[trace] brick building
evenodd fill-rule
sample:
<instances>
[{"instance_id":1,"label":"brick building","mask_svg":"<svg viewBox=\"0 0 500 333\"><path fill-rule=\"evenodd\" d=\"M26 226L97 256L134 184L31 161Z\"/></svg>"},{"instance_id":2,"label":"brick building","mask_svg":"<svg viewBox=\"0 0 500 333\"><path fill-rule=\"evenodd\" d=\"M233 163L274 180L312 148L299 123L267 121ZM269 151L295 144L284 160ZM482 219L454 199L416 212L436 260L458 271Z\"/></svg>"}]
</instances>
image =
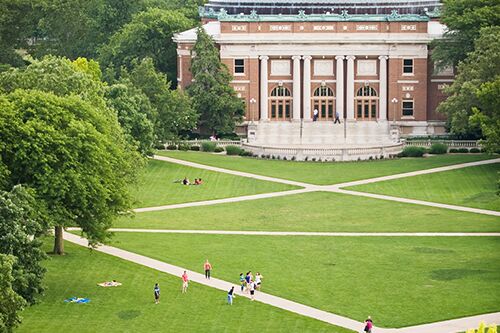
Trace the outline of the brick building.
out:
<instances>
[{"instance_id":1,"label":"brick building","mask_svg":"<svg viewBox=\"0 0 500 333\"><path fill-rule=\"evenodd\" d=\"M234 78L231 84L246 106L245 122L241 125L247 132L249 145L263 148L374 148L393 147L398 144L400 135L424 135L444 133L444 117L434 111L443 98L442 89L453 80L453 70L436 72L430 58L429 42L442 35L445 27L438 22L440 4L438 0L406 1L396 0L350 1L328 0L315 1L297 0L211 0L201 11L205 30L211 35L219 47L221 59L228 67ZM173 38L178 45L178 80L183 89L191 83L190 64L192 46L196 39L196 28L178 34ZM344 151L342 159L359 158L356 154L349 158ZM337 114L341 124L334 122ZM328 156L340 155L332 152Z\"/></svg>"}]
</instances>

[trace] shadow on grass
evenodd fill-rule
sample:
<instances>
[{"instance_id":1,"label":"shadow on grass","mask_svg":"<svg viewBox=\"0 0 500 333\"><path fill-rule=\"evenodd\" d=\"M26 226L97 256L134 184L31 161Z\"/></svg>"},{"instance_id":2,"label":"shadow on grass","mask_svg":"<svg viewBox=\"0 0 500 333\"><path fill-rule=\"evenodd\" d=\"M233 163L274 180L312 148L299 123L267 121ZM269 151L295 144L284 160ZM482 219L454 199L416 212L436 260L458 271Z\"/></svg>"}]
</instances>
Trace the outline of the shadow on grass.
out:
<instances>
[{"instance_id":1,"label":"shadow on grass","mask_svg":"<svg viewBox=\"0 0 500 333\"><path fill-rule=\"evenodd\" d=\"M142 313L141 311L137 310L127 310L119 312L118 311L117 315L120 319L125 320L130 320L139 317Z\"/></svg>"},{"instance_id":2,"label":"shadow on grass","mask_svg":"<svg viewBox=\"0 0 500 333\"><path fill-rule=\"evenodd\" d=\"M439 281L451 281L484 274L488 273L491 271L484 270L462 269L439 269L431 272L431 279Z\"/></svg>"}]
</instances>

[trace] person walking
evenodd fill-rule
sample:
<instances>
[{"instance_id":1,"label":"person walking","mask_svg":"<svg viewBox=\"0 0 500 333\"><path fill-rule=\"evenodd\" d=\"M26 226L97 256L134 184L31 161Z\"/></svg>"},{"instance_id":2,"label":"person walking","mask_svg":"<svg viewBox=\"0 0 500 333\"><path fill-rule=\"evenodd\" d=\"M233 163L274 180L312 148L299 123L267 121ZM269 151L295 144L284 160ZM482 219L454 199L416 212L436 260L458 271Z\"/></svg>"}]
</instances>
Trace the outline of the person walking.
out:
<instances>
[{"instance_id":1,"label":"person walking","mask_svg":"<svg viewBox=\"0 0 500 333\"><path fill-rule=\"evenodd\" d=\"M209 263L208 258L204 264L205 277L206 279L210 279L211 275L212 265Z\"/></svg>"},{"instance_id":2,"label":"person walking","mask_svg":"<svg viewBox=\"0 0 500 333\"><path fill-rule=\"evenodd\" d=\"M229 305L232 305L233 304L234 290L234 286L232 286L230 290L228 292L227 297L227 301Z\"/></svg>"},{"instance_id":3,"label":"person walking","mask_svg":"<svg viewBox=\"0 0 500 333\"><path fill-rule=\"evenodd\" d=\"M318 117L319 113L318 109L314 109L313 114L313 120L314 122L318 120Z\"/></svg>"},{"instance_id":4,"label":"person walking","mask_svg":"<svg viewBox=\"0 0 500 333\"><path fill-rule=\"evenodd\" d=\"M187 291L189 280L188 276L186 271L185 270L182 276L182 293L186 293Z\"/></svg>"},{"instance_id":5,"label":"person walking","mask_svg":"<svg viewBox=\"0 0 500 333\"><path fill-rule=\"evenodd\" d=\"M259 272L257 272L255 278L256 289L260 290L263 277Z\"/></svg>"},{"instance_id":6,"label":"person walking","mask_svg":"<svg viewBox=\"0 0 500 333\"><path fill-rule=\"evenodd\" d=\"M246 273L245 280L245 287L246 285L245 291L247 291L248 293L249 289L250 283L252 279L251 271L249 271Z\"/></svg>"},{"instance_id":7,"label":"person walking","mask_svg":"<svg viewBox=\"0 0 500 333\"><path fill-rule=\"evenodd\" d=\"M154 292L155 304L159 304L160 294L160 289L158 283L155 283L154 290Z\"/></svg>"},{"instance_id":8,"label":"person walking","mask_svg":"<svg viewBox=\"0 0 500 333\"><path fill-rule=\"evenodd\" d=\"M372 333L373 323L371 317L372 316L368 316L368 317L365 321L365 326L364 331L368 333Z\"/></svg>"},{"instance_id":9,"label":"person walking","mask_svg":"<svg viewBox=\"0 0 500 333\"><path fill-rule=\"evenodd\" d=\"M242 293L244 289L246 283L245 278L243 274L244 273L240 273L239 278L241 290Z\"/></svg>"},{"instance_id":10,"label":"person walking","mask_svg":"<svg viewBox=\"0 0 500 333\"><path fill-rule=\"evenodd\" d=\"M251 299L251 301L254 301L254 297L256 285L254 281L251 281L249 287Z\"/></svg>"},{"instance_id":11,"label":"person walking","mask_svg":"<svg viewBox=\"0 0 500 333\"><path fill-rule=\"evenodd\" d=\"M338 124L342 123L340 121L340 115L338 111L336 111L335 114L335 119L334 124L338 123Z\"/></svg>"}]
</instances>

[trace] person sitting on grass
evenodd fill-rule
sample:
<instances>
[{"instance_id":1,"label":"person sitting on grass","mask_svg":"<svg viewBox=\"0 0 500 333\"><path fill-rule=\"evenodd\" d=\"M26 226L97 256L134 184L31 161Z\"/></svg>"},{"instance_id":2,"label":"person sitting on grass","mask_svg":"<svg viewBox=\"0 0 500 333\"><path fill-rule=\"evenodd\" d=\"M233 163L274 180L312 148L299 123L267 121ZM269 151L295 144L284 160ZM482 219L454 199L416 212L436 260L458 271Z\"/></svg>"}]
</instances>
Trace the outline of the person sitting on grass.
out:
<instances>
[{"instance_id":1,"label":"person sitting on grass","mask_svg":"<svg viewBox=\"0 0 500 333\"><path fill-rule=\"evenodd\" d=\"M195 185L201 185L202 183L202 179L201 178L197 179L199 178L195 179L194 184Z\"/></svg>"},{"instance_id":2,"label":"person sitting on grass","mask_svg":"<svg viewBox=\"0 0 500 333\"><path fill-rule=\"evenodd\" d=\"M190 185L190 182L188 178L186 177L185 177L182 182L183 185Z\"/></svg>"}]
</instances>

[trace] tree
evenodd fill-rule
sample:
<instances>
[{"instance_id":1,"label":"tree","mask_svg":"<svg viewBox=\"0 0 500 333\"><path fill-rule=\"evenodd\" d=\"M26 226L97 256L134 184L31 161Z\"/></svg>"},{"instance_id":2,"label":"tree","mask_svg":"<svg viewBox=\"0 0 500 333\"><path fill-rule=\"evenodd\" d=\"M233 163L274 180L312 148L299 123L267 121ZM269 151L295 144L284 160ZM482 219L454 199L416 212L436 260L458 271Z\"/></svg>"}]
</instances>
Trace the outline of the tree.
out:
<instances>
[{"instance_id":1,"label":"tree","mask_svg":"<svg viewBox=\"0 0 500 333\"><path fill-rule=\"evenodd\" d=\"M199 113L200 117L199 126L215 133L230 133L234 131L235 124L241 121L244 113L244 106L241 100L237 98L233 89L229 84L232 78L227 68L219 59L219 52L210 36L205 32L203 28L198 28L197 33L197 40L192 50L193 56L191 67L191 71L194 81L188 88L188 92L192 99L195 110Z\"/></svg>"},{"instance_id":2,"label":"tree","mask_svg":"<svg viewBox=\"0 0 500 333\"><path fill-rule=\"evenodd\" d=\"M106 96L108 106L117 111L119 122L125 133L129 137L129 141L138 147L139 152L144 155L151 154L154 142L153 109L149 100L145 94L137 88L128 80L123 79L119 82L109 87Z\"/></svg>"},{"instance_id":3,"label":"tree","mask_svg":"<svg viewBox=\"0 0 500 333\"><path fill-rule=\"evenodd\" d=\"M92 246L105 241L109 235L107 231L116 215L128 209L130 205L128 186L134 180L143 160L127 140L118 122L115 111L106 106L103 83L98 81L69 60L51 57L36 62L23 70L16 69L0 75L0 110L0 132L2 136L0 154L9 171L8 185L24 184L36 190L36 198L46 205L51 224L55 226L55 253L63 253L62 228L68 225L79 225Z\"/></svg>"},{"instance_id":4,"label":"tree","mask_svg":"<svg viewBox=\"0 0 500 333\"><path fill-rule=\"evenodd\" d=\"M104 68L111 66L118 74L123 66L129 70L133 67L133 62L139 60L146 58L151 58L156 69L165 74L174 81L177 74L177 62L176 45L172 40L173 34L191 28L195 23L179 12L153 8L135 15L130 23L126 24L123 28L111 37L109 43L100 49L99 61Z\"/></svg>"},{"instance_id":5,"label":"tree","mask_svg":"<svg viewBox=\"0 0 500 333\"><path fill-rule=\"evenodd\" d=\"M42 284L45 270L41 265L41 261L47 257L41 248L42 244L40 238L48 228L44 217L45 207L40 203L36 201L33 195L33 191L29 191L20 185L16 185L10 192L0 191L0 253L6 255L13 255L16 259L12 266L12 274L13 276L12 287L15 292L23 297L29 304L33 304L37 296L42 293L44 289Z\"/></svg>"},{"instance_id":6,"label":"tree","mask_svg":"<svg viewBox=\"0 0 500 333\"><path fill-rule=\"evenodd\" d=\"M13 279L12 272L12 268L16 258L12 256L0 254L0 332L12 332L12 329L16 327L21 321L17 313L23 309L25 305L25 302L22 297L17 294L12 288L12 283Z\"/></svg>"},{"instance_id":7,"label":"tree","mask_svg":"<svg viewBox=\"0 0 500 333\"><path fill-rule=\"evenodd\" d=\"M447 114L451 125L451 132L459 134L463 134L483 129L483 134L486 138L485 142L487 147L492 151L497 151L500 147L499 137L500 133L499 125L500 119L498 108L500 104L499 96L500 88L500 27L481 28L480 37L476 41L474 51L468 55L467 59L459 64L458 73L453 84L446 91L449 97L438 106L438 111Z\"/></svg>"},{"instance_id":8,"label":"tree","mask_svg":"<svg viewBox=\"0 0 500 333\"><path fill-rule=\"evenodd\" d=\"M445 0L440 21L448 27L442 39L434 41L433 59L440 67L449 66L456 66L458 63L466 58L468 53L474 50L474 42L479 36L481 28L500 25L500 2L496 0Z\"/></svg>"},{"instance_id":9,"label":"tree","mask_svg":"<svg viewBox=\"0 0 500 333\"><path fill-rule=\"evenodd\" d=\"M154 122L156 139L160 141L172 140L178 138L180 132L191 130L196 126L198 116L193 108L189 96L178 90L172 91L166 77L155 69L152 60L148 58L139 62L134 61L132 70L123 74L127 78L147 96L154 109Z\"/></svg>"}]
</instances>

